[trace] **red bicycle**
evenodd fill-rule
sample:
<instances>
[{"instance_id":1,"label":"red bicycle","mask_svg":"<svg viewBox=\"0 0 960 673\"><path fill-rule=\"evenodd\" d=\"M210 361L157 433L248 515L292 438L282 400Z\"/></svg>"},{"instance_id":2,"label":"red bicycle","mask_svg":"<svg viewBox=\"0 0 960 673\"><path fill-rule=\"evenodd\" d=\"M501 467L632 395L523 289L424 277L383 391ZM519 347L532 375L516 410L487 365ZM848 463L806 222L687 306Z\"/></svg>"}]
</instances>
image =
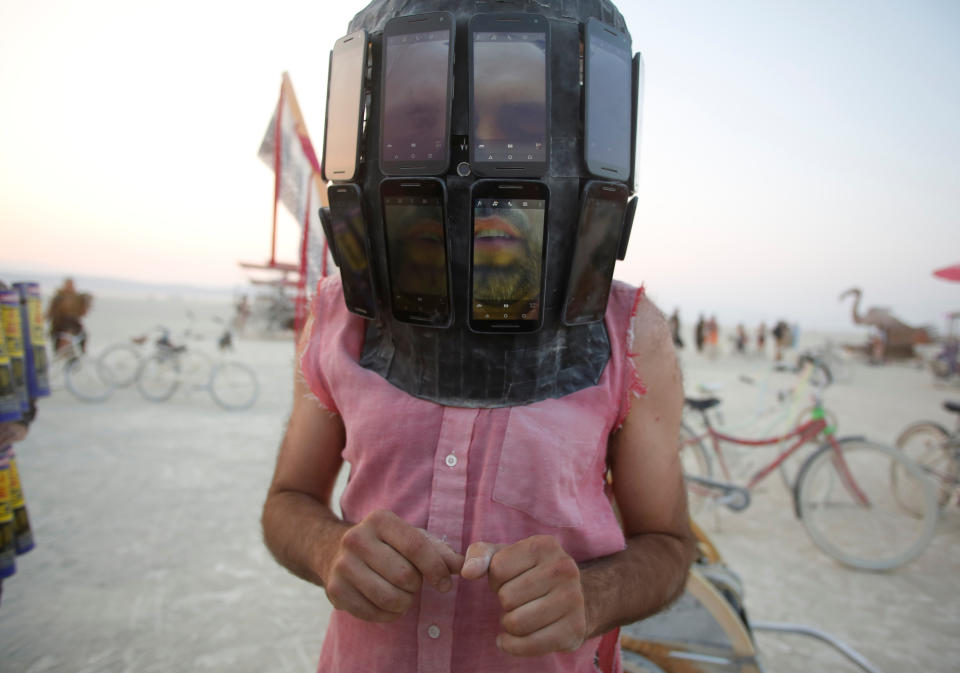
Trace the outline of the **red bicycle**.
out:
<instances>
[{"instance_id":1,"label":"red bicycle","mask_svg":"<svg viewBox=\"0 0 960 673\"><path fill-rule=\"evenodd\" d=\"M810 414L790 431L777 436L761 438L737 437L717 430L709 412L722 402L716 397L685 400L687 407L700 416L705 431L698 434L686 423L682 425L679 445L692 515L708 503L725 505L734 510L747 509L753 489L805 445L812 444L817 448L804 461L792 486L794 510L815 545L828 555L844 565L864 570L889 570L905 564L920 555L933 537L938 517L935 486L915 462L894 449L859 436L837 438L817 392ZM733 483L722 448L724 444L752 447L785 446L770 463L764 465L742 485ZM890 476L893 472L901 476L896 494L892 489ZM714 462L719 468L719 479L714 476Z\"/></svg>"}]
</instances>

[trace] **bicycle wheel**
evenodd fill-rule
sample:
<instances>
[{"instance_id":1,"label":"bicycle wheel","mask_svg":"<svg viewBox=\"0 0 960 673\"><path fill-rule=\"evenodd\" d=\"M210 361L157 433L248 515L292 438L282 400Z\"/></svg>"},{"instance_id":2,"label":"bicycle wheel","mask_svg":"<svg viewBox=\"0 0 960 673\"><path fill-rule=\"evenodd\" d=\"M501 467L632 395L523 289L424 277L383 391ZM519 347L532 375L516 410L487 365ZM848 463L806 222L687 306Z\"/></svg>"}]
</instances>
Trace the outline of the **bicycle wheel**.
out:
<instances>
[{"instance_id":1,"label":"bicycle wheel","mask_svg":"<svg viewBox=\"0 0 960 673\"><path fill-rule=\"evenodd\" d=\"M134 383L138 375L142 361L142 357L139 351L130 344L118 343L110 346L99 355L97 363L101 377L115 387L126 387Z\"/></svg>"},{"instance_id":2,"label":"bicycle wheel","mask_svg":"<svg viewBox=\"0 0 960 673\"><path fill-rule=\"evenodd\" d=\"M137 379L137 389L145 399L156 402L166 401L173 395L180 383L180 376L179 369L176 359L171 357L153 356L144 361Z\"/></svg>"},{"instance_id":3,"label":"bicycle wheel","mask_svg":"<svg viewBox=\"0 0 960 673\"><path fill-rule=\"evenodd\" d=\"M789 492L793 492L797 475L804 462L813 452L806 446L802 446L778 466L778 471L784 485ZM794 429L812 419L813 404L803 410L798 414L791 427ZM838 421L835 413L828 409L824 409L825 419L828 426L836 430ZM781 450L792 444L796 440L790 440L780 445Z\"/></svg>"},{"instance_id":4,"label":"bicycle wheel","mask_svg":"<svg viewBox=\"0 0 960 673\"><path fill-rule=\"evenodd\" d=\"M259 395L259 385L255 372L248 366L238 361L229 361L220 364L214 369L209 388L211 396L218 405L225 409L233 411L244 410L253 405Z\"/></svg>"},{"instance_id":5,"label":"bicycle wheel","mask_svg":"<svg viewBox=\"0 0 960 673\"><path fill-rule=\"evenodd\" d=\"M77 398L86 402L102 402L106 400L112 395L113 387L100 376L96 363L84 356L75 358L67 364L64 371L66 388Z\"/></svg>"},{"instance_id":6,"label":"bicycle wheel","mask_svg":"<svg viewBox=\"0 0 960 673\"><path fill-rule=\"evenodd\" d=\"M214 367L213 359L207 353L196 350L187 350L179 354L177 361L181 381L188 390L205 390L211 385Z\"/></svg>"},{"instance_id":7,"label":"bicycle wheel","mask_svg":"<svg viewBox=\"0 0 960 673\"><path fill-rule=\"evenodd\" d=\"M678 445L683 474L706 478L712 478L712 465L709 454L701 439L684 423L681 426ZM709 494L709 490L704 487L687 481L687 489L689 514L693 516L701 510Z\"/></svg>"},{"instance_id":8,"label":"bicycle wheel","mask_svg":"<svg viewBox=\"0 0 960 673\"><path fill-rule=\"evenodd\" d=\"M918 422L907 427L896 440L896 447L920 466L922 470L933 478L937 486L937 501L941 509L947 505L954 490L960 482L960 464L948 444L949 434L945 428L933 422ZM911 480L905 479L899 469L893 469L890 475L893 491L899 503L905 508L915 514L919 514L922 510Z\"/></svg>"},{"instance_id":9,"label":"bicycle wheel","mask_svg":"<svg viewBox=\"0 0 960 673\"><path fill-rule=\"evenodd\" d=\"M925 548L933 536L938 517L934 486L918 466L895 449L860 438L839 439L839 452L829 443L825 444L805 462L798 477L795 493L797 513L813 542L824 552L842 564L861 569L878 571L896 568L917 557ZM903 478L911 480L922 508L919 516L906 511L897 502L890 484L891 469L900 470Z\"/></svg>"}]
</instances>

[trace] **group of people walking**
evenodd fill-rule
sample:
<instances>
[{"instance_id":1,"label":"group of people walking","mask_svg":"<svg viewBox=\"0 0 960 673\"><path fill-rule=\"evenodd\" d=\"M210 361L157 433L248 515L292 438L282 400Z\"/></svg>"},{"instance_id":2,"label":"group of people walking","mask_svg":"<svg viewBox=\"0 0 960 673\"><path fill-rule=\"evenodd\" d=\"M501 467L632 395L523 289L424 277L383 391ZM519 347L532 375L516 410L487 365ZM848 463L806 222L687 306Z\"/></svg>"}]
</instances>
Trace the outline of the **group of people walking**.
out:
<instances>
[{"instance_id":1,"label":"group of people walking","mask_svg":"<svg viewBox=\"0 0 960 673\"><path fill-rule=\"evenodd\" d=\"M797 329L780 319L770 330L764 321L760 323L753 334L754 354L766 357L768 335L774 346L774 361L780 361L786 348L793 346L796 341ZM694 339L697 352L704 353L711 358L715 358L719 353L719 326L715 315L710 315L708 319L701 313L694 327ZM731 339L736 354L746 355L750 353L751 337L744 323L739 323ZM684 347L680 326L679 309L675 309L668 320L675 347L679 349Z\"/></svg>"}]
</instances>

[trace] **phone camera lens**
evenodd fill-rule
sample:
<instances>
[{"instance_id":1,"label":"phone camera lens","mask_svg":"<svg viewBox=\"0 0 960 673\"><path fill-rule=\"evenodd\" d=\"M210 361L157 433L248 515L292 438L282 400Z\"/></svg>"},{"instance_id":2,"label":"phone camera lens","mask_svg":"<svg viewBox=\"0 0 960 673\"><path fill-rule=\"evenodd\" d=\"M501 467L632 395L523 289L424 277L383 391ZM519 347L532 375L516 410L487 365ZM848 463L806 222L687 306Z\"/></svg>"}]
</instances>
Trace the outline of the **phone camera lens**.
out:
<instances>
[{"instance_id":1,"label":"phone camera lens","mask_svg":"<svg viewBox=\"0 0 960 673\"><path fill-rule=\"evenodd\" d=\"M457 165L456 170L458 176L463 177L468 177L471 173L471 165L467 162L461 162Z\"/></svg>"}]
</instances>

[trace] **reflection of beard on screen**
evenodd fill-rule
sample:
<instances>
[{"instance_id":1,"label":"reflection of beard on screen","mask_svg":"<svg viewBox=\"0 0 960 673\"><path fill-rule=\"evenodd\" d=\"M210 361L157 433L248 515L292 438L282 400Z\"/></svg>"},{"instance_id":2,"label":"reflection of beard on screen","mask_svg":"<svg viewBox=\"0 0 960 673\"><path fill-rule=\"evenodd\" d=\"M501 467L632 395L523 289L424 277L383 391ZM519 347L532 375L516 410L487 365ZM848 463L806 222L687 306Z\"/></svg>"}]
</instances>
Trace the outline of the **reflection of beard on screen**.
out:
<instances>
[{"instance_id":1,"label":"reflection of beard on screen","mask_svg":"<svg viewBox=\"0 0 960 673\"><path fill-rule=\"evenodd\" d=\"M490 303L536 299L540 292L543 212L534 210L480 208L475 211L474 231L473 278L473 294L476 301Z\"/></svg>"},{"instance_id":2,"label":"reflection of beard on screen","mask_svg":"<svg viewBox=\"0 0 960 673\"><path fill-rule=\"evenodd\" d=\"M406 206L389 206L390 230L390 253L395 294L446 296L446 257L443 228L439 209L434 207Z\"/></svg>"}]
</instances>

